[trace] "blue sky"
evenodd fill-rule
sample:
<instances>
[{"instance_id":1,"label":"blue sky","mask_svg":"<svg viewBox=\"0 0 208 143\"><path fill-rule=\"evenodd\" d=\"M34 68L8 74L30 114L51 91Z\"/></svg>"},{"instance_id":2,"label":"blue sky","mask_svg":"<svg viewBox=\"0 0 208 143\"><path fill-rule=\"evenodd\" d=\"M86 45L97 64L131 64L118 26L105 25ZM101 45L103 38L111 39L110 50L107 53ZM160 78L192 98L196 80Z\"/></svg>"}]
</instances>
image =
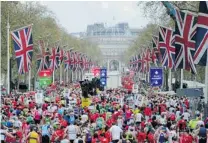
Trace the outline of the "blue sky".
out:
<instances>
[{"instance_id":1,"label":"blue sky","mask_svg":"<svg viewBox=\"0 0 208 143\"><path fill-rule=\"evenodd\" d=\"M96 22L101 22L105 23L109 26L113 25L119 22L128 22L131 28L141 28L146 25L149 21L149 20L144 17L142 13L142 10L137 6L137 2L135 1L129 1L121 2L117 1L113 2L109 1L90 1L92 2L83 1L41 1L41 3L47 6L56 16L59 22L69 33L86 31L86 28L88 24L92 24Z\"/></svg>"}]
</instances>

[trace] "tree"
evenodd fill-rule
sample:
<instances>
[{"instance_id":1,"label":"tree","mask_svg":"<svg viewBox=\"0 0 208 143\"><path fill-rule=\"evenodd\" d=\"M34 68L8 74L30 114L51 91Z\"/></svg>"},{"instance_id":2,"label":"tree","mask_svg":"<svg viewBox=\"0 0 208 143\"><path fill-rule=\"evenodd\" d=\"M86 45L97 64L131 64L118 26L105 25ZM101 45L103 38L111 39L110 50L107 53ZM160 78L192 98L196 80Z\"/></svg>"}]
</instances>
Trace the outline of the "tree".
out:
<instances>
[{"instance_id":1,"label":"tree","mask_svg":"<svg viewBox=\"0 0 208 143\"><path fill-rule=\"evenodd\" d=\"M10 30L14 30L16 29L33 23L33 40L34 46L32 75L34 75L37 71L35 63L36 56L38 52L38 40L42 39L49 42L49 49L53 47L56 41L60 40L60 45L69 45L65 48L66 50L73 47L75 50L79 50L81 52L86 52L90 56L91 56L93 60L98 60L97 55L99 58L100 53L99 49L96 45L92 45L91 43L73 37L68 33L66 31L63 27L61 27L55 16L47 7L42 5L38 2L15 2L5 1L1 3L1 36L2 34L1 43L2 48L1 53L1 71L4 76L7 72L7 30L6 28L8 16L9 15ZM12 66L12 75L13 79L18 77L17 66L12 42L10 42L10 46L12 53L11 68ZM89 54L92 50L95 54Z\"/></svg>"},{"instance_id":2,"label":"tree","mask_svg":"<svg viewBox=\"0 0 208 143\"><path fill-rule=\"evenodd\" d=\"M132 54L139 51L142 45L151 41L151 32L156 35L158 35L158 26L156 25L162 25L166 27L170 27L170 28L174 29L175 25L175 23L170 17L167 13L165 6L164 7L161 1L147 1L145 2L138 2L138 6L143 10L143 15L148 18L150 19L152 24L148 24L150 25L154 25L152 30L150 27L146 26L138 37L134 43L130 48L125 59L128 62ZM196 13L198 12L199 2L197 1L170 1L171 4L181 10L187 10ZM197 66L197 70L198 74L196 76L184 70L184 79L188 80L192 80L196 77L196 80L201 82L205 82L203 81L204 77L204 71L205 73L204 67ZM174 77L178 80L179 77L177 73L179 73L180 70L178 70L174 72ZM149 35L147 29L149 29ZM165 72L166 74L168 73L166 72Z\"/></svg>"}]
</instances>

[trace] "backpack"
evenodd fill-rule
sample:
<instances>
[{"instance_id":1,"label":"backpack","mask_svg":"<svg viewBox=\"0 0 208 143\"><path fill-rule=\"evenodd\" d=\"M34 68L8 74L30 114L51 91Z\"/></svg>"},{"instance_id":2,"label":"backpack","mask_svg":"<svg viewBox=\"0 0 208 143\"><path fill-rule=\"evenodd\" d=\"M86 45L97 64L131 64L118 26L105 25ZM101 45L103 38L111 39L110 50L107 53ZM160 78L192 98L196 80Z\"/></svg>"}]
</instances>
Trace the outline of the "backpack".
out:
<instances>
[{"instance_id":1,"label":"backpack","mask_svg":"<svg viewBox=\"0 0 208 143\"><path fill-rule=\"evenodd\" d=\"M166 133L160 133L159 139L159 143L164 143L166 141L165 134Z\"/></svg>"},{"instance_id":2,"label":"backpack","mask_svg":"<svg viewBox=\"0 0 208 143\"><path fill-rule=\"evenodd\" d=\"M73 124L74 124L75 120L75 117L74 116L70 116L70 118L69 122Z\"/></svg>"},{"instance_id":3,"label":"backpack","mask_svg":"<svg viewBox=\"0 0 208 143\"><path fill-rule=\"evenodd\" d=\"M206 128L204 127L200 127L199 133L199 137L206 137Z\"/></svg>"},{"instance_id":4,"label":"backpack","mask_svg":"<svg viewBox=\"0 0 208 143\"><path fill-rule=\"evenodd\" d=\"M90 133L87 133L86 136L86 142L91 142L92 141L92 137Z\"/></svg>"}]
</instances>

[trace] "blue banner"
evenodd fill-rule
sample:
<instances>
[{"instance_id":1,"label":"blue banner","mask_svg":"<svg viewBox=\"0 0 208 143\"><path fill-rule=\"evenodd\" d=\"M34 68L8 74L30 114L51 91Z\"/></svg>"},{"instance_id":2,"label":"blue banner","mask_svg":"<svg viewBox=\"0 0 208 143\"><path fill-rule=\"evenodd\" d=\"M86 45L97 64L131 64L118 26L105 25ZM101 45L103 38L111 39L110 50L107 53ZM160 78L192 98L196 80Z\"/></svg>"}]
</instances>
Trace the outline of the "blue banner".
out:
<instances>
[{"instance_id":1,"label":"blue banner","mask_svg":"<svg viewBox=\"0 0 208 143\"><path fill-rule=\"evenodd\" d=\"M107 77L107 69L100 69L100 77Z\"/></svg>"},{"instance_id":2,"label":"blue banner","mask_svg":"<svg viewBox=\"0 0 208 143\"><path fill-rule=\"evenodd\" d=\"M150 83L152 87L155 86L162 86L163 82L163 69L161 68L150 68Z\"/></svg>"},{"instance_id":3,"label":"blue banner","mask_svg":"<svg viewBox=\"0 0 208 143\"><path fill-rule=\"evenodd\" d=\"M106 86L107 84L107 79L105 77L101 77L103 78L100 78L100 83L102 86Z\"/></svg>"},{"instance_id":4,"label":"blue banner","mask_svg":"<svg viewBox=\"0 0 208 143\"><path fill-rule=\"evenodd\" d=\"M107 84L107 69L100 69L100 83L102 86L106 86Z\"/></svg>"}]
</instances>

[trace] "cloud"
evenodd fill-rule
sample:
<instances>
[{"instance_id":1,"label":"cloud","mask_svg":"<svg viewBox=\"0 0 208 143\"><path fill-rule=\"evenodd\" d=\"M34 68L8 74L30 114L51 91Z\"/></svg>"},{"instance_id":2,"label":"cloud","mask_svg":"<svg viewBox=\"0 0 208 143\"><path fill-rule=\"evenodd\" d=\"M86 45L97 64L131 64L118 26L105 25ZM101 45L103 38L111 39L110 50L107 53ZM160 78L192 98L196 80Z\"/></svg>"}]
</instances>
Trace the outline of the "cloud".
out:
<instances>
[{"instance_id":1,"label":"cloud","mask_svg":"<svg viewBox=\"0 0 208 143\"><path fill-rule=\"evenodd\" d=\"M78 1L64 1L60 2L56 1L43 1L40 3L42 3L55 13L61 24L62 26L66 28L68 32L79 32L86 31L87 26L88 24L92 24L95 22L101 22L109 24L107 25L112 25L117 23L120 22L128 22L130 26L136 27L140 27L146 25L149 21L143 17L142 18L141 10L137 6L137 2L132 2L128 1L122 2L113 1L115 2L106 1L100 2L102 1L93 1L89 2L85 1L84 2Z\"/></svg>"}]
</instances>

